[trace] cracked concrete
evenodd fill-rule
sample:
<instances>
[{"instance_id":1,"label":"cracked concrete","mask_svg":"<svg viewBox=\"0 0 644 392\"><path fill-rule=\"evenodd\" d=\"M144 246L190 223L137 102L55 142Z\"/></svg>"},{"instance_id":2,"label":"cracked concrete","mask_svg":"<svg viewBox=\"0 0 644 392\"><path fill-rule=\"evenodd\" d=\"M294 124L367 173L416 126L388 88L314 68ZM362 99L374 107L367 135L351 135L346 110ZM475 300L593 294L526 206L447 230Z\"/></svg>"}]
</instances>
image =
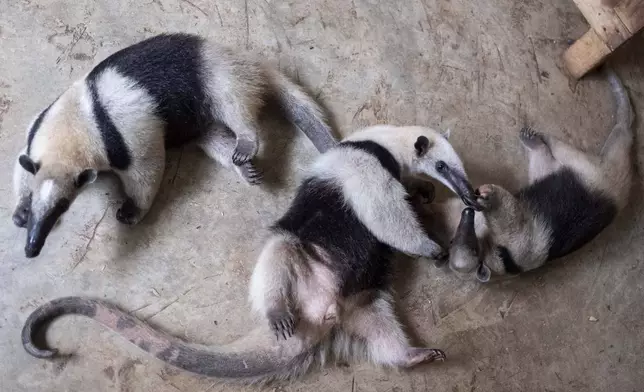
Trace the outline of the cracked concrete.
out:
<instances>
[{"instance_id":1,"label":"cracked concrete","mask_svg":"<svg viewBox=\"0 0 644 392\"><path fill-rule=\"evenodd\" d=\"M515 190L526 181L526 164L516 133L525 122L589 150L597 151L610 128L612 104L606 83L594 76L575 84L562 74L560 57L568 39L579 37L588 28L572 1L417 0L405 2L320 0L305 2L261 0L189 0L116 1L0 0L0 156L8 169L0 173L0 240L0 354L0 391L223 391L242 390L165 366L89 320L67 317L55 323L48 336L49 342L74 356L52 362L30 358L21 347L19 333L26 316L38 305L55 297L76 294L107 298L183 339L202 344L227 343L247 332L253 323L245 299L248 279L268 226L284 211L305 166L317 155L309 141L280 121L267 118L261 153L270 183L264 188L246 187L234 172L220 168L191 146L170 152L163 187L149 216L135 228L122 227L114 217L122 195L115 179L108 177L86 191L71 208L37 259L28 260L23 257L25 234L10 223L13 206L10 168L24 141L24 130L30 118L109 53L157 33L174 30L199 33L236 47L248 49L299 75L329 105L345 135L357 128L376 123L423 124L452 131L452 139L476 184L493 181ZM449 361L404 372L380 370L364 364L326 368L279 390L288 391L639 391L644 383L644 324L643 203L636 196L625 214L588 246L552 266L506 282L484 286L461 282L431 266L415 262L402 263L398 285L403 319L421 342L446 350ZM617 70L628 87L640 121L637 127L637 159L642 162L644 98L644 36L621 48L614 58ZM638 181L633 194L643 191Z\"/></svg>"}]
</instances>

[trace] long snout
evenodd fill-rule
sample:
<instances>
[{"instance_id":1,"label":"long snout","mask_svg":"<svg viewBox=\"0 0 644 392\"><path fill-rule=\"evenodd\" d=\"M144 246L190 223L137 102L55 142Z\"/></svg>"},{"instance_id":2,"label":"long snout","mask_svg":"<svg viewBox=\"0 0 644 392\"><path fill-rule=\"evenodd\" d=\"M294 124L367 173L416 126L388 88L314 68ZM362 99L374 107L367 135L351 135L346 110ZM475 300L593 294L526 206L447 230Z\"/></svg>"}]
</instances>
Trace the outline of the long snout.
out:
<instances>
[{"instance_id":1,"label":"long snout","mask_svg":"<svg viewBox=\"0 0 644 392\"><path fill-rule=\"evenodd\" d=\"M463 246L469 249L474 255L478 254L478 241L475 230L475 212L473 208L467 207L462 211L461 218L454 237L452 241L454 245Z\"/></svg>"},{"instance_id":2,"label":"long snout","mask_svg":"<svg viewBox=\"0 0 644 392\"><path fill-rule=\"evenodd\" d=\"M439 161L436 165L436 171L442 176L467 206L471 207L480 212L483 208L477 201L477 198L474 190L472 186L464 173L447 165L444 161Z\"/></svg>"},{"instance_id":3,"label":"long snout","mask_svg":"<svg viewBox=\"0 0 644 392\"><path fill-rule=\"evenodd\" d=\"M58 220L69 207L69 201L62 199L51 209L40 218L35 217L33 213L29 216L27 227L27 241L25 247L25 256L28 258L33 258L39 255L49 234Z\"/></svg>"},{"instance_id":4,"label":"long snout","mask_svg":"<svg viewBox=\"0 0 644 392\"><path fill-rule=\"evenodd\" d=\"M28 230L27 241L25 247L25 256L28 258L33 258L39 255L45 243L46 239L54 225L55 221L51 224L46 221L41 221L33 222L30 220L28 224Z\"/></svg>"}]
</instances>

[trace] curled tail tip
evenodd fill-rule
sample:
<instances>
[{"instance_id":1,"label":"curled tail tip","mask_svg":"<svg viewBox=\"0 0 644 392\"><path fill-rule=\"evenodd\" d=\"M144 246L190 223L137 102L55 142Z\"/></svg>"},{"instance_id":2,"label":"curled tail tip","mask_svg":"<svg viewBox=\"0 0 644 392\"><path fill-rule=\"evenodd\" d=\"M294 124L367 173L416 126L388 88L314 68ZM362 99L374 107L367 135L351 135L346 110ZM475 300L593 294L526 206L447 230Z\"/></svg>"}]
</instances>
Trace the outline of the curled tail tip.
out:
<instances>
[{"instance_id":1,"label":"curled tail tip","mask_svg":"<svg viewBox=\"0 0 644 392\"><path fill-rule=\"evenodd\" d=\"M29 341L23 343L23 347L24 347L26 352L32 356L41 359L49 359L58 356L58 349L44 349L37 347L33 342Z\"/></svg>"}]
</instances>

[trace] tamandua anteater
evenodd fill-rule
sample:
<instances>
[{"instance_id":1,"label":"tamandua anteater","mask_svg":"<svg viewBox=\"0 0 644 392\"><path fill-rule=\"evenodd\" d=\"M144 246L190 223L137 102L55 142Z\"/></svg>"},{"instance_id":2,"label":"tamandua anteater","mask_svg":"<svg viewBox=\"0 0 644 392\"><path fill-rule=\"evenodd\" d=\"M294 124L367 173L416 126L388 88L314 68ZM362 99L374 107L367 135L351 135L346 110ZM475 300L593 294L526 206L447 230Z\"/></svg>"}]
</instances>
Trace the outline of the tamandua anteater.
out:
<instances>
[{"instance_id":1,"label":"tamandua anteater","mask_svg":"<svg viewBox=\"0 0 644 392\"><path fill-rule=\"evenodd\" d=\"M377 364L404 368L446 357L442 351L411 346L394 312L389 282L391 259L394 250L435 258L442 249L425 234L412 209L401 181L413 176L430 176L441 181L468 201L475 197L458 155L442 135L428 128L377 126L354 134L318 158L308 175L301 184L288 211L271 229L271 234L259 257L250 282L250 298L253 308L267 320L256 341L244 348L210 350L194 347L155 331L134 317L103 301L74 297L55 300L38 308L26 321L22 336L24 348L32 355L43 359L55 355L56 351L38 347L33 340L34 333L53 319L63 314L80 314L93 318L119 333L144 350L172 365L193 372L216 377L242 379L249 381L286 379L305 373L314 363L323 364L328 358L341 359L364 357Z\"/></svg>"},{"instance_id":2,"label":"tamandua anteater","mask_svg":"<svg viewBox=\"0 0 644 392\"><path fill-rule=\"evenodd\" d=\"M139 222L148 211L158 191L165 167L165 148L195 141L213 159L227 167L233 167L250 185L261 182L261 172L251 163L258 150L258 115L267 99L274 99L280 103L288 118L310 138L317 149L323 152L336 144L332 129L327 124L321 108L297 85L276 69L197 36L185 34L167 34L153 37L114 53L99 64L82 79L76 82L32 121L27 133L27 145L20 153L14 171L14 183L18 201L12 220L19 227L28 227L28 237L25 251L28 258L38 255L53 225L68 208L83 186L94 181L99 171L114 171L122 181L127 198L116 214L121 223L132 224Z\"/></svg>"},{"instance_id":3,"label":"tamandua anteater","mask_svg":"<svg viewBox=\"0 0 644 392\"><path fill-rule=\"evenodd\" d=\"M632 149L634 141L632 126L634 115L628 94L618 76L610 69L605 70L616 101L615 124L599 155L585 153L553 137L540 134L529 128L521 129L520 139L528 151L529 177L530 184L514 194L497 185L482 185L477 191L477 200L484 211L475 214L472 208L463 208L457 199L426 207L429 233L443 232L443 245L445 235L454 234L449 250L449 267L462 277L475 277L480 281L487 282L492 274L499 275L515 274L540 267L548 261L562 257L580 248L600 233L626 205L630 192L633 173Z\"/></svg>"}]
</instances>

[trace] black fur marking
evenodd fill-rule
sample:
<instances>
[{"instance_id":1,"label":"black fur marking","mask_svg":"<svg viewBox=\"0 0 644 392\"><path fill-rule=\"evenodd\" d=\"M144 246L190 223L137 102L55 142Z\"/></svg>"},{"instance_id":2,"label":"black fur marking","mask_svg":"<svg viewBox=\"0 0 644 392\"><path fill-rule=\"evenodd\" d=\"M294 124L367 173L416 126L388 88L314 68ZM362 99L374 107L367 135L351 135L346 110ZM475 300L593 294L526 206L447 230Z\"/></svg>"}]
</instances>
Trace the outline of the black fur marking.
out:
<instances>
[{"instance_id":1,"label":"black fur marking","mask_svg":"<svg viewBox=\"0 0 644 392\"><path fill-rule=\"evenodd\" d=\"M23 169L32 174L35 175L38 171L40 167L40 164L33 161L28 155L24 154L19 156L19 163L23 168Z\"/></svg>"},{"instance_id":2,"label":"black fur marking","mask_svg":"<svg viewBox=\"0 0 644 392\"><path fill-rule=\"evenodd\" d=\"M377 158L380 163L395 179L400 180L401 176L401 170L399 162L394 157L384 146L372 141L346 141L339 144L340 147L349 147L361 150L370 154Z\"/></svg>"},{"instance_id":3,"label":"black fur marking","mask_svg":"<svg viewBox=\"0 0 644 392\"><path fill-rule=\"evenodd\" d=\"M33 219L33 214L29 215L27 226L28 233L27 238L27 242L25 248L25 253L28 258L37 257L44 245L47 237L57 221L68 209L70 205L70 200L66 198L62 198L56 202L56 203L41 219L37 221Z\"/></svg>"},{"instance_id":4,"label":"black fur marking","mask_svg":"<svg viewBox=\"0 0 644 392\"><path fill-rule=\"evenodd\" d=\"M64 297L52 301L41 306L31 313L25 322L21 335L22 343L24 348L29 354L39 358L48 358L56 354L57 350L50 350L45 347L41 347L34 341L39 332L44 332L50 322L62 315L71 314L77 314L92 318L96 316L97 309L94 301L76 297Z\"/></svg>"},{"instance_id":5,"label":"black fur marking","mask_svg":"<svg viewBox=\"0 0 644 392\"><path fill-rule=\"evenodd\" d=\"M34 138L45 116L55 101L46 108L40 113L30 128L28 133L27 148L26 154L29 155L31 151L31 145Z\"/></svg>"},{"instance_id":6,"label":"black fur marking","mask_svg":"<svg viewBox=\"0 0 644 392\"><path fill-rule=\"evenodd\" d=\"M88 76L87 83L91 95L94 115L108 158L111 167L121 170L127 169L131 163L131 154L122 136L114 124L111 118L102 104L99 97L96 83L96 79L90 79Z\"/></svg>"},{"instance_id":7,"label":"black fur marking","mask_svg":"<svg viewBox=\"0 0 644 392\"><path fill-rule=\"evenodd\" d=\"M310 177L302 183L287 213L275 224L274 229L290 232L302 241L305 250L311 243L325 249L330 255L331 259L329 268L341 277L341 294L347 296L368 289L378 289L386 287L388 283L390 260L393 252L391 248L378 240L358 218L352 208L346 202L340 187L330 182Z\"/></svg>"},{"instance_id":8,"label":"black fur marking","mask_svg":"<svg viewBox=\"0 0 644 392\"><path fill-rule=\"evenodd\" d=\"M613 220L617 213L617 206L607 197L602 195L598 192L587 189L574 172L565 168L544 178L520 191L517 197L527 202L534 213L542 217L552 230L552 242L549 249L548 260L556 259L577 250L595 237Z\"/></svg>"},{"instance_id":9,"label":"black fur marking","mask_svg":"<svg viewBox=\"0 0 644 392\"><path fill-rule=\"evenodd\" d=\"M416 152L417 156L422 156L426 153L429 148L430 144L428 138L424 136L419 136L417 140L414 145Z\"/></svg>"},{"instance_id":10,"label":"black fur marking","mask_svg":"<svg viewBox=\"0 0 644 392\"><path fill-rule=\"evenodd\" d=\"M87 77L88 83L95 83L103 71L109 68L114 68L121 74L134 80L154 99L158 116L165 121L166 127L165 131L166 145L171 146L180 145L198 137L213 124L212 103L203 87L203 78L201 74L203 60L200 54L204 40L197 36L186 34L162 34L148 39L116 52L97 65ZM121 130L125 132L134 130Z\"/></svg>"},{"instance_id":11,"label":"black fur marking","mask_svg":"<svg viewBox=\"0 0 644 392\"><path fill-rule=\"evenodd\" d=\"M93 169L87 169L82 172L76 177L74 182L76 187L79 188L87 184L88 183L95 181L97 174L95 170Z\"/></svg>"},{"instance_id":12,"label":"black fur marking","mask_svg":"<svg viewBox=\"0 0 644 392\"><path fill-rule=\"evenodd\" d=\"M512 256L507 248L503 246L497 246L497 253L500 259L502 260L505 271L508 274L518 274L522 272L522 270L516 262Z\"/></svg>"},{"instance_id":13,"label":"black fur marking","mask_svg":"<svg viewBox=\"0 0 644 392\"><path fill-rule=\"evenodd\" d=\"M117 321L116 328L119 330L132 328L136 326L137 325L135 321L130 317L125 315L120 317Z\"/></svg>"}]
</instances>

